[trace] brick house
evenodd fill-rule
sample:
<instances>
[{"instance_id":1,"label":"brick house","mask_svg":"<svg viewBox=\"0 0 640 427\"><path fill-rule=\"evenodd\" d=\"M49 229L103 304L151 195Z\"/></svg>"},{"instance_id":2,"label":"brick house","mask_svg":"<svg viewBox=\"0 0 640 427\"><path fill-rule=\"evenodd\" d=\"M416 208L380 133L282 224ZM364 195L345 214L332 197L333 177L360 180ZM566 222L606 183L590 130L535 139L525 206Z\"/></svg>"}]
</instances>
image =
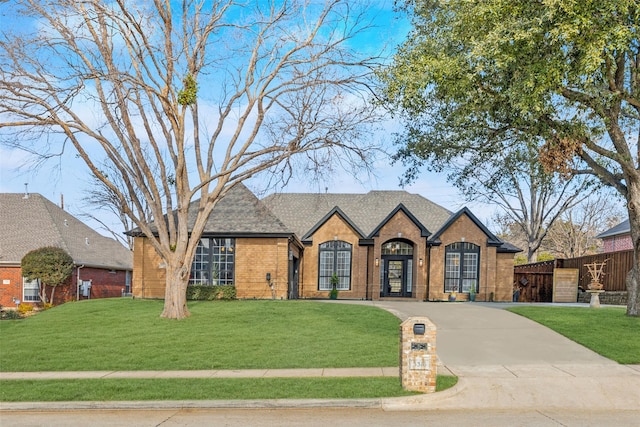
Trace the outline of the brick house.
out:
<instances>
[{"instance_id":1,"label":"brick house","mask_svg":"<svg viewBox=\"0 0 640 427\"><path fill-rule=\"evenodd\" d=\"M607 253L625 250L633 250L633 245L630 233L630 225L628 219L596 236L596 238L602 239L603 245L603 252Z\"/></svg>"},{"instance_id":2,"label":"brick house","mask_svg":"<svg viewBox=\"0 0 640 427\"><path fill-rule=\"evenodd\" d=\"M36 304L41 302L38 291L39 283L29 281L22 277L21 268L21 260L28 252L47 246L55 246L65 249L73 259L75 266L71 277L66 284L56 287L54 304L77 299L111 297L120 296L129 289L133 264L131 251L113 239L101 235L38 193L28 194L2 193L0 198L0 305L14 308L16 299L26 303ZM50 295L49 288L46 295Z\"/></svg>"},{"instance_id":3,"label":"brick house","mask_svg":"<svg viewBox=\"0 0 640 427\"><path fill-rule=\"evenodd\" d=\"M238 298L326 298L332 287L331 278L334 274L338 277L339 297L345 299L366 299L401 298L418 301L446 299L454 291L460 299L465 300L473 287L479 300L512 301L513 258L519 249L498 239L466 208L453 213L421 196L402 191L374 191L364 194L273 194L261 200L240 183L220 201L213 211L201 240L190 274L190 284L217 285L235 285ZM131 234L135 236L133 290L134 296L160 298L164 297L164 273L160 259L144 236L133 230Z\"/></svg>"},{"instance_id":4,"label":"brick house","mask_svg":"<svg viewBox=\"0 0 640 427\"><path fill-rule=\"evenodd\" d=\"M302 245L295 235L290 231L244 185L238 184L218 202L208 220L194 259L189 281L189 285L235 285L238 298L295 298L297 288L295 271L302 252ZM127 232L134 238L134 267L132 290L134 296L144 298L164 298L165 276L162 261L146 237L136 229ZM189 212L195 214L198 202L193 202ZM189 215L190 227L196 215Z\"/></svg>"}]
</instances>

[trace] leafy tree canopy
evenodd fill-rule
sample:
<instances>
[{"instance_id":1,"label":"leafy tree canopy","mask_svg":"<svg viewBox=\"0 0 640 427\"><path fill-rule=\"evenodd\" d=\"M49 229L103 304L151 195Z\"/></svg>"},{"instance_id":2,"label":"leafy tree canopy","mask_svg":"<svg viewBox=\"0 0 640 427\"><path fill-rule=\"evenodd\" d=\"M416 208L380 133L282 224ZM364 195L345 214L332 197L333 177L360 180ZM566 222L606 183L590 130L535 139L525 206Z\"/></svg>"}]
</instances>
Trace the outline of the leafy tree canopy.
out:
<instances>
[{"instance_id":1,"label":"leafy tree canopy","mask_svg":"<svg viewBox=\"0 0 640 427\"><path fill-rule=\"evenodd\" d=\"M55 287L65 282L70 276L73 270L74 262L70 255L63 249L56 247L44 247L29 252L22 258L21 262L22 274L29 280L41 280L44 284Z\"/></svg>"},{"instance_id":2,"label":"leafy tree canopy","mask_svg":"<svg viewBox=\"0 0 640 427\"><path fill-rule=\"evenodd\" d=\"M53 298L55 287L62 284L71 276L74 266L74 262L72 258L64 249L57 247L44 247L28 252L21 260L22 275L29 280L39 280L44 285L52 286L50 302L53 302ZM45 301L44 289L43 287L41 297Z\"/></svg>"},{"instance_id":3,"label":"leafy tree canopy","mask_svg":"<svg viewBox=\"0 0 640 427\"><path fill-rule=\"evenodd\" d=\"M407 0L402 7L411 14L414 28L389 67L380 74L384 84L384 100L405 121L405 131L400 137L400 156L417 156L413 174L423 162L434 168L443 167L454 160L475 161L488 159L523 145L533 144L547 170L566 174L591 174L613 187L626 198L634 245L640 249L640 170L638 166L638 135L640 126L639 29L640 8L637 0L618 0L586 1L560 0L534 1L527 0L445 1ZM638 293L637 274L640 256L637 250L635 267L628 281L629 299L628 314L637 315Z\"/></svg>"}]
</instances>

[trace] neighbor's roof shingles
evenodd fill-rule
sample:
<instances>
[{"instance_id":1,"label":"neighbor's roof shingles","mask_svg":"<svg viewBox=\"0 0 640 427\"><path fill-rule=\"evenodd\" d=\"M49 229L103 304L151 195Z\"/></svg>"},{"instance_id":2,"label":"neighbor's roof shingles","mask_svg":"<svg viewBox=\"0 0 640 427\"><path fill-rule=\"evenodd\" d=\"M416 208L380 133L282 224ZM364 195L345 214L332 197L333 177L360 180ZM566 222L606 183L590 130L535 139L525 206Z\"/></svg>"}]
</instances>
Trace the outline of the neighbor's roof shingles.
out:
<instances>
[{"instance_id":1,"label":"neighbor's roof shingles","mask_svg":"<svg viewBox=\"0 0 640 427\"><path fill-rule=\"evenodd\" d=\"M47 246L57 246L67 251L76 264L94 267L125 270L131 270L133 265L132 252L113 239L101 235L36 192L28 195L11 193L0 193L0 264L19 265L25 254L32 250Z\"/></svg>"},{"instance_id":2,"label":"neighbor's roof shingles","mask_svg":"<svg viewBox=\"0 0 640 427\"><path fill-rule=\"evenodd\" d=\"M630 224L628 219L623 221L615 226L607 230L596 236L596 238L604 239L603 238L615 236L623 234L630 234Z\"/></svg>"}]
</instances>

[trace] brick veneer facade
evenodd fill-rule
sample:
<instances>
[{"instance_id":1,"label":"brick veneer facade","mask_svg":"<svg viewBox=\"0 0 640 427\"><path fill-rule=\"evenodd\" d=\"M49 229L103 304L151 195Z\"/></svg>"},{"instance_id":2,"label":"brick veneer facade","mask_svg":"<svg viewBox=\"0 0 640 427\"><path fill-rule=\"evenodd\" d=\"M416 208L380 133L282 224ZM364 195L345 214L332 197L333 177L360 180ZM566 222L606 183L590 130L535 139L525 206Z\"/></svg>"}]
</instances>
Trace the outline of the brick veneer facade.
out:
<instances>
[{"instance_id":1,"label":"brick veneer facade","mask_svg":"<svg viewBox=\"0 0 640 427\"><path fill-rule=\"evenodd\" d=\"M235 243L235 285L238 298L247 299L284 299L288 298L289 268L289 239L284 237L272 237L264 238L236 238ZM134 270L132 282L132 292L134 296L142 298L164 298L165 286L165 270L160 266L164 263L147 238L137 236L134 240ZM271 283L267 282L266 276L269 272L271 277Z\"/></svg>"},{"instance_id":2,"label":"brick veneer facade","mask_svg":"<svg viewBox=\"0 0 640 427\"><path fill-rule=\"evenodd\" d=\"M319 290L318 263L319 244L335 239L347 242L352 245L352 288L348 291L339 291L339 298L379 300L381 285L381 263L375 261L383 258L381 251L383 244L392 241L401 241L413 245L413 291L412 298L419 301L430 300L435 301L447 299L448 294L444 292L444 281L445 249L446 245L461 241L473 243L480 247L480 280L477 301L511 301L513 276L513 253L498 253L496 247L487 246L487 235L467 216L463 215L441 235L442 245L429 248L427 244L427 238L421 235L421 230L401 209L381 227L372 245L359 245L359 236L341 216L336 213L324 223L312 236L313 244L305 248L305 261L303 265L304 279L300 285L300 296L304 298L327 298L328 292ZM458 300L468 299L468 294L458 294Z\"/></svg>"},{"instance_id":3,"label":"brick veneer facade","mask_svg":"<svg viewBox=\"0 0 640 427\"><path fill-rule=\"evenodd\" d=\"M337 240L351 244L351 260L350 289L339 291L339 299L358 299L379 300L381 296L382 268L385 257L382 253L383 244L390 242L401 242L413 247L413 255L406 255L405 260L412 259L412 263L405 262L405 267L411 265L412 292L404 297L419 301L432 300L446 300L448 296L444 291L445 247L451 243L468 242L480 246L479 267L479 290L476 297L479 301L511 301L513 276L513 252L499 253L496 246L486 244L493 236L466 213L461 214L439 234L436 244L427 240L433 236L434 230L426 230L404 209L398 209L368 236L363 236L341 212L335 211L314 228L311 235L304 237L303 248L293 243L293 237L243 237L235 239L235 283L237 297L243 299L286 299L290 296L304 298L328 298L329 290L319 290L319 248L321 244ZM162 261L146 238L137 236L134 240L134 268L132 290L134 296L145 298L164 298L165 276ZM458 300L468 299L468 294L458 294ZM295 287L297 277L297 293L291 289ZM266 280L267 272L271 279L270 283ZM300 260L298 269L294 260Z\"/></svg>"},{"instance_id":4,"label":"brick veneer facade","mask_svg":"<svg viewBox=\"0 0 640 427\"><path fill-rule=\"evenodd\" d=\"M84 297L81 291L79 299L121 297L126 288L127 278L127 272L123 270L111 270L87 267L79 268L80 281L87 281L91 280L92 284L89 297ZM23 280L20 266L7 266L5 267L0 267L0 280L3 285L0 289L0 305L8 307L15 307L14 298L24 301L23 290ZM65 284L57 286L54 293L54 304L57 305L66 302L76 300L78 277L78 267L74 268L71 276ZM49 297L52 289L48 286L45 293ZM29 304L37 304L39 303L26 301Z\"/></svg>"},{"instance_id":5,"label":"brick veneer facade","mask_svg":"<svg viewBox=\"0 0 640 427\"><path fill-rule=\"evenodd\" d=\"M402 241L413 246L413 297L418 300L425 300L427 287L426 282L427 263L426 250L427 246L426 241L426 237L421 237L421 231L415 223L402 211L398 211L389 221L381 227L378 234L374 239L374 244L372 248L373 258L370 280L373 284L369 298L375 300L380 299L381 279L382 281L380 270L382 263L376 264L375 259L379 260L383 258L381 250L384 244L391 241ZM419 259L423 259L423 266L420 268Z\"/></svg>"},{"instance_id":6,"label":"brick veneer facade","mask_svg":"<svg viewBox=\"0 0 640 427\"><path fill-rule=\"evenodd\" d=\"M304 247L304 260L302 264L303 275L299 289L300 296L304 298L328 298L329 291L319 289L319 245L329 241L337 240L349 243L352 247L351 286L351 290L339 290L339 297L345 299L366 299L367 257L367 247L359 246L359 234L339 215L334 213L312 236L312 245Z\"/></svg>"},{"instance_id":7,"label":"brick veneer facade","mask_svg":"<svg viewBox=\"0 0 640 427\"><path fill-rule=\"evenodd\" d=\"M447 245L458 242L465 242L472 243L480 247L480 255L479 290L476 296L478 301L488 301L492 298L496 301L511 301L513 281L513 253L498 253L496 247L486 245L487 236L467 215L462 215L458 220L441 234L441 245L432 247L430 253L429 290L429 300L447 300L449 295L444 290L445 249ZM468 294L457 294L457 300L464 300L468 298Z\"/></svg>"}]
</instances>

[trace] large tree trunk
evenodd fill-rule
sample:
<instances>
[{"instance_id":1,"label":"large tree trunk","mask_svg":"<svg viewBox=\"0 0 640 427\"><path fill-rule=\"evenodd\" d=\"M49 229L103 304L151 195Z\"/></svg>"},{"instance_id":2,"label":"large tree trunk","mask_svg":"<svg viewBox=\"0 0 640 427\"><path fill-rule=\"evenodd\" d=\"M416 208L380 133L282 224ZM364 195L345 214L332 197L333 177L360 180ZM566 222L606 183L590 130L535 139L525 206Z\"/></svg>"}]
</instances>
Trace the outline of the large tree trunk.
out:
<instances>
[{"instance_id":1,"label":"large tree trunk","mask_svg":"<svg viewBox=\"0 0 640 427\"><path fill-rule=\"evenodd\" d=\"M627 197L628 205L628 212L630 228L630 232L632 240L634 252L634 264L632 270L627 274L626 285L628 293L627 310L626 315L638 317L638 300L639 298L638 289L640 266L640 182L629 180Z\"/></svg>"},{"instance_id":2,"label":"large tree trunk","mask_svg":"<svg viewBox=\"0 0 640 427\"><path fill-rule=\"evenodd\" d=\"M160 317L172 319L181 319L191 316L187 307L186 300L186 288L188 284L188 273L189 269L185 267L180 263L173 264L167 262L166 273L165 298L164 309Z\"/></svg>"},{"instance_id":3,"label":"large tree trunk","mask_svg":"<svg viewBox=\"0 0 640 427\"><path fill-rule=\"evenodd\" d=\"M638 316L638 281L637 270L635 266L628 274L626 280L626 285L628 293L627 312L625 313L629 316ZM634 251L634 263L638 266L638 253Z\"/></svg>"}]
</instances>

